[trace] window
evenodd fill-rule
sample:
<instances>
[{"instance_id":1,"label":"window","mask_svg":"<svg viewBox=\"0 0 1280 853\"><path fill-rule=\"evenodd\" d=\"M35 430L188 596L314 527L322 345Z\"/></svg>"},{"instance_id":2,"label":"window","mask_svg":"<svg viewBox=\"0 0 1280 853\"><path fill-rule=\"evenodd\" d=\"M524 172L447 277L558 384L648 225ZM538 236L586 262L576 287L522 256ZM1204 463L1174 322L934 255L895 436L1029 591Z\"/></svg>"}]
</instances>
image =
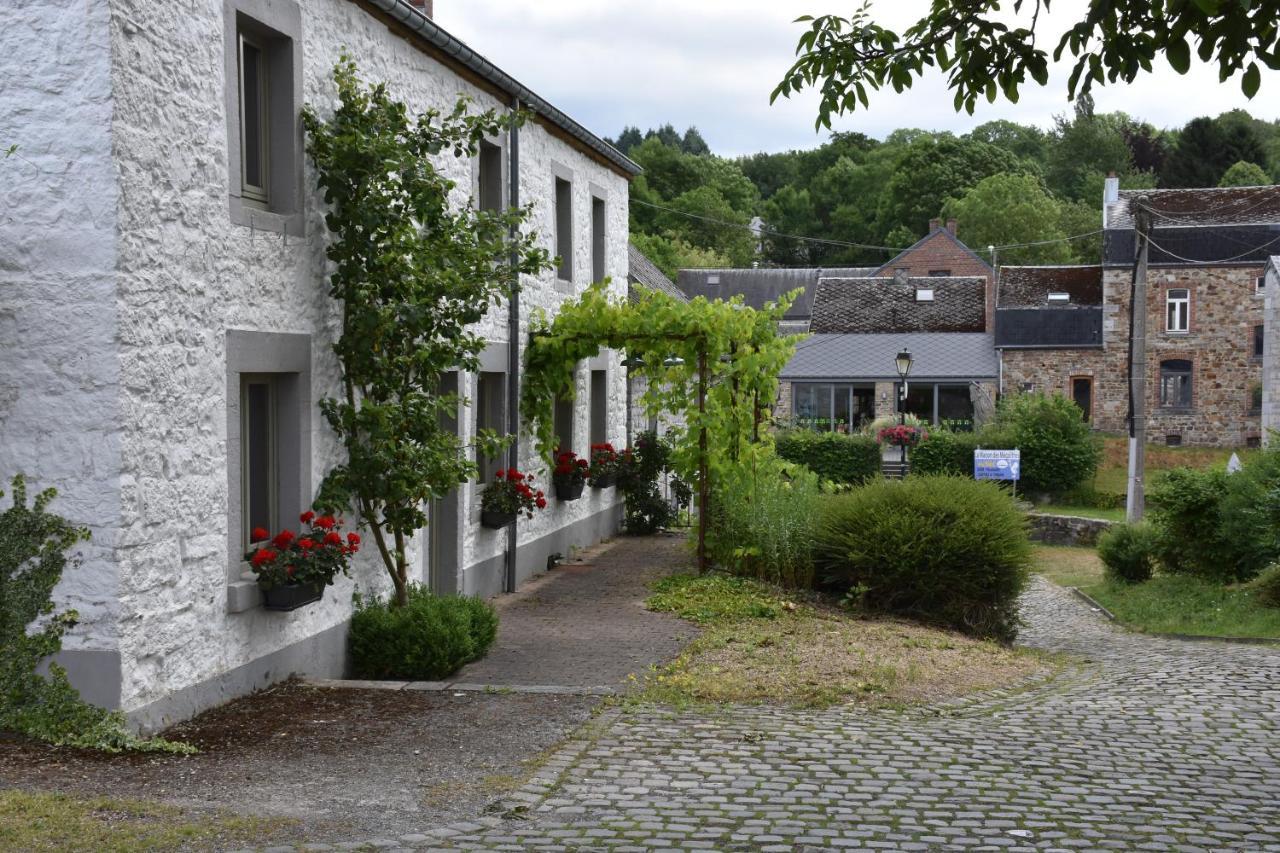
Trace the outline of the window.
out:
<instances>
[{"instance_id":1,"label":"window","mask_svg":"<svg viewBox=\"0 0 1280 853\"><path fill-rule=\"evenodd\" d=\"M607 275L606 258L606 202L601 198L593 196L592 201L591 226L592 230L592 282L602 282Z\"/></svg>"},{"instance_id":2,"label":"window","mask_svg":"<svg viewBox=\"0 0 1280 853\"><path fill-rule=\"evenodd\" d=\"M1265 341L1265 325L1255 325L1253 328L1253 343L1252 356L1256 359L1260 359L1264 357Z\"/></svg>"},{"instance_id":3,"label":"window","mask_svg":"<svg viewBox=\"0 0 1280 853\"><path fill-rule=\"evenodd\" d=\"M261 0L224 0L225 100L228 140L229 213L233 222L258 229L302 235L304 229L300 212L302 152L298 118L302 95L301 13L296 3Z\"/></svg>"},{"instance_id":4,"label":"window","mask_svg":"<svg viewBox=\"0 0 1280 853\"><path fill-rule=\"evenodd\" d=\"M1259 295L1265 294L1266 288L1266 275L1257 276L1255 283L1255 293Z\"/></svg>"},{"instance_id":5,"label":"window","mask_svg":"<svg viewBox=\"0 0 1280 853\"><path fill-rule=\"evenodd\" d=\"M573 247L572 184L568 180L557 177L555 181L555 235L556 253L559 258L557 273L559 279L569 282L573 280Z\"/></svg>"},{"instance_id":6,"label":"window","mask_svg":"<svg viewBox=\"0 0 1280 853\"><path fill-rule=\"evenodd\" d=\"M1190 408L1192 404L1192 364L1190 360L1172 359L1160 362L1160 405L1167 408Z\"/></svg>"},{"instance_id":7,"label":"window","mask_svg":"<svg viewBox=\"0 0 1280 853\"><path fill-rule=\"evenodd\" d=\"M930 288L918 288L915 293L917 302L930 302L934 301L934 290Z\"/></svg>"},{"instance_id":8,"label":"window","mask_svg":"<svg viewBox=\"0 0 1280 853\"><path fill-rule=\"evenodd\" d=\"M1081 410L1084 421L1091 421L1092 414L1093 381L1091 377L1072 377L1071 382L1071 388L1072 398Z\"/></svg>"},{"instance_id":9,"label":"window","mask_svg":"<svg viewBox=\"0 0 1280 853\"><path fill-rule=\"evenodd\" d=\"M1066 304L1070 302L1070 294L1062 292L1052 292L1048 294L1047 299L1050 304Z\"/></svg>"},{"instance_id":10,"label":"window","mask_svg":"<svg viewBox=\"0 0 1280 853\"><path fill-rule=\"evenodd\" d=\"M1184 333L1189 331L1189 306L1190 298L1188 289L1170 289L1167 293L1166 328L1167 332Z\"/></svg>"},{"instance_id":11,"label":"window","mask_svg":"<svg viewBox=\"0 0 1280 853\"><path fill-rule=\"evenodd\" d=\"M480 372L478 378L474 409L476 431L491 430L500 434L505 434L506 374L498 372ZM503 467L502 456L490 457L482 455L477 447L476 462L478 470L478 482L484 484L492 480L499 469Z\"/></svg>"},{"instance_id":12,"label":"window","mask_svg":"<svg viewBox=\"0 0 1280 853\"><path fill-rule=\"evenodd\" d=\"M590 404L590 444L595 445L608 442L607 404L608 406L607 370L591 370Z\"/></svg>"},{"instance_id":13,"label":"window","mask_svg":"<svg viewBox=\"0 0 1280 853\"><path fill-rule=\"evenodd\" d=\"M557 439L557 450L574 450L574 428L575 400L558 397L554 400L553 419L553 429Z\"/></svg>"},{"instance_id":14,"label":"window","mask_svg":"<svg viewBox=\"0 0 1280 853\"><path fill-rule=\"evenodd\" d=\"M476 201L479 209L484 211L499 212L503 209L503 155L501 147L486 141L481 141L477 165L477 194Z\"/></svg>"},{"instance_id":15,"label":"window","mask_svg":"<svg viewBox=\"0 0 1280 853\"><path fill-rule=\"evenodd\" d=\"M928 277L948 277L952 274L950 269L937 269L935 270L928 270Z\"/></svg>"},{"instance_id":16,"label":"window","mask_svg":"<svg viewBox=\"0 0 1280 853\"><path fill-rule=\"evenodd\" d=\"M241 429L241 531L242 551L248 549L252 530L259 527L275 533L279 528L279 490L277 381L269 375L241 374Z\"/></svg>"},{"instance_id":17,"label":"window","mask_svg":"<svg viewBox=\"0 0 1280 853\"><path fill-rule=\"evenodd\" d=\"M874 417L874 386L862 386L798 383L793 386L792 413L797 426L822 431L850 432Z\"/></svg>"}]
</instances>

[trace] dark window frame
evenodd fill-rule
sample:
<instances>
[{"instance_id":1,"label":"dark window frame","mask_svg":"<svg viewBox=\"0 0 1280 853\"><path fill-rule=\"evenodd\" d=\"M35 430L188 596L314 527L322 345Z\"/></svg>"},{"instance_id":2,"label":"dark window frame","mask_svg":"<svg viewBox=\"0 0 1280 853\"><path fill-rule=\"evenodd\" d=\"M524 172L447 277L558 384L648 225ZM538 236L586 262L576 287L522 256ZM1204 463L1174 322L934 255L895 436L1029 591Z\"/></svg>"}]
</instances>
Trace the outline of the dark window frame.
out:
<instances>
[{"instance_id":1,"label":"dark window frame","mask_svg":"<svg viewBox=\"0 0 1280 853\"><path fill-rule=\"evenodd\" d=\"M1159 364L1159 401L1162 409L1187 410L1194 407L1194 363L1188 359L1164 359ZM1171 386L1176 388L1177 399L1171 399Z\"/></svg>"}]
</instances>

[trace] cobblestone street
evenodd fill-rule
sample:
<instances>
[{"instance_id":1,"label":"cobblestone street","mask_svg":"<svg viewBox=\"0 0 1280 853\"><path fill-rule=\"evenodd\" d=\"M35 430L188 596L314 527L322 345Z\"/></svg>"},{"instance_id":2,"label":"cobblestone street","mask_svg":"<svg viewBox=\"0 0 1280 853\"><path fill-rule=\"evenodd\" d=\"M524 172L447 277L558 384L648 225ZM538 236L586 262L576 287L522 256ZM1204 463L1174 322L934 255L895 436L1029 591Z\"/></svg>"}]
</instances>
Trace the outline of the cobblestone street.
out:
<instances>
[{"instance_id":1,"label":"cobblestone street","mask_svg":"<svg viewBox=\"0 0 1280 853\"><path fill-rule=\"evenodd\" d=\"M1025 601L1023 642L1042 650L1075 655L1074 663L1050 680L948 706L921 710L800 712L747 706L718 712L611 711L560 750L499 814L381 843L416 848L801 850L805 849L1280 850L1280 649L1143 637L1114 628L1059 588L1037 578Z\"/></svg>"}]
</instances>

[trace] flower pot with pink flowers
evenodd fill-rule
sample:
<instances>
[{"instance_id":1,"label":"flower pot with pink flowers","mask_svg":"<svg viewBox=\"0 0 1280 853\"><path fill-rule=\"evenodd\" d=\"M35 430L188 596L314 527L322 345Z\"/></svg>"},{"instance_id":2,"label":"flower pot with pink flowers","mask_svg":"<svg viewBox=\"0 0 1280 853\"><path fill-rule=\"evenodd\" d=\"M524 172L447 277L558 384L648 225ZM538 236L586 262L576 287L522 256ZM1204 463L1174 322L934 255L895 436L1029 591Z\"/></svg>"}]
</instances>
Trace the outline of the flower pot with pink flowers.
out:
<instances>
[{"instance_id":1,"label":"flower pot with pink flowers","mask_svg":"<svg viewBox=\"0 0 1280 853\"><path fill-rule=\"evenodd\" d=\"M481 525L490 529L500 529L513 524L521 513L531 520L535 510L545 509L547 502L543 491L535 488L532 477L514 468L496 471L494 480L487 484L481 493Z\"/></svg>"},{"instance_id":2,"label":"flower pot with pink flowers","mask_svg":"<svg viewBox=\"0 0 1280 853\"><path fill-rule=\"evenodd\" d=\"M927 430L909 425L898 425L880 429L877 435L877 441L883 445L906 448L914 448L927 437Z\"/></svg>"},{"instance_id":3,"label":"flower pot with pink flowers","mask_svg":"<svg viewBox=\"0 0 1280 853\"><path fill-rule=\"evenodd\" d=\"M309 511L300 516L302 528L298 534L286 528L273 535L264 528L255 528L251 534L252 547L245 555L263 593L265 610L291 611L321 599L325 587L333 583L339 573L349 575L351 557L358 552L361 540L359 534L352 532L342 535L342 519Z\"/></svg>"}]
</instances>

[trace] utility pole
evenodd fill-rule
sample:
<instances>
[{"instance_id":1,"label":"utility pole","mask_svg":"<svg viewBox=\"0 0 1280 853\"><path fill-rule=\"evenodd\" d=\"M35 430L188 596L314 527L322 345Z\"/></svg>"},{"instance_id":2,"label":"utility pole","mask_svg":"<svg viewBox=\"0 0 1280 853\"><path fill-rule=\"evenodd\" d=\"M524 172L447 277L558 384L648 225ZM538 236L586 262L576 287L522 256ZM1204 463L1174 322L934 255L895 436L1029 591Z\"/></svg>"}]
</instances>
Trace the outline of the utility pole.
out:
<instances>
[{"instance_id":1,"label":"utility pole","mask_svg":"<svg viewBox=\"0 0 1280 853\"><path fill-rule=\"evenodd\" d=\"M1148 196L1142 195L1131 202L1135 226L1137 256L1131 296L1129 380L1130 391L1129 455L1126 520L1134 524L1143 518L1145 506L1145 453L1147 420L1146 403L1146 384L1147 362L1146 356L1147 284L1150 230L1152 221Z\"/></svg>"}]
</instances>

